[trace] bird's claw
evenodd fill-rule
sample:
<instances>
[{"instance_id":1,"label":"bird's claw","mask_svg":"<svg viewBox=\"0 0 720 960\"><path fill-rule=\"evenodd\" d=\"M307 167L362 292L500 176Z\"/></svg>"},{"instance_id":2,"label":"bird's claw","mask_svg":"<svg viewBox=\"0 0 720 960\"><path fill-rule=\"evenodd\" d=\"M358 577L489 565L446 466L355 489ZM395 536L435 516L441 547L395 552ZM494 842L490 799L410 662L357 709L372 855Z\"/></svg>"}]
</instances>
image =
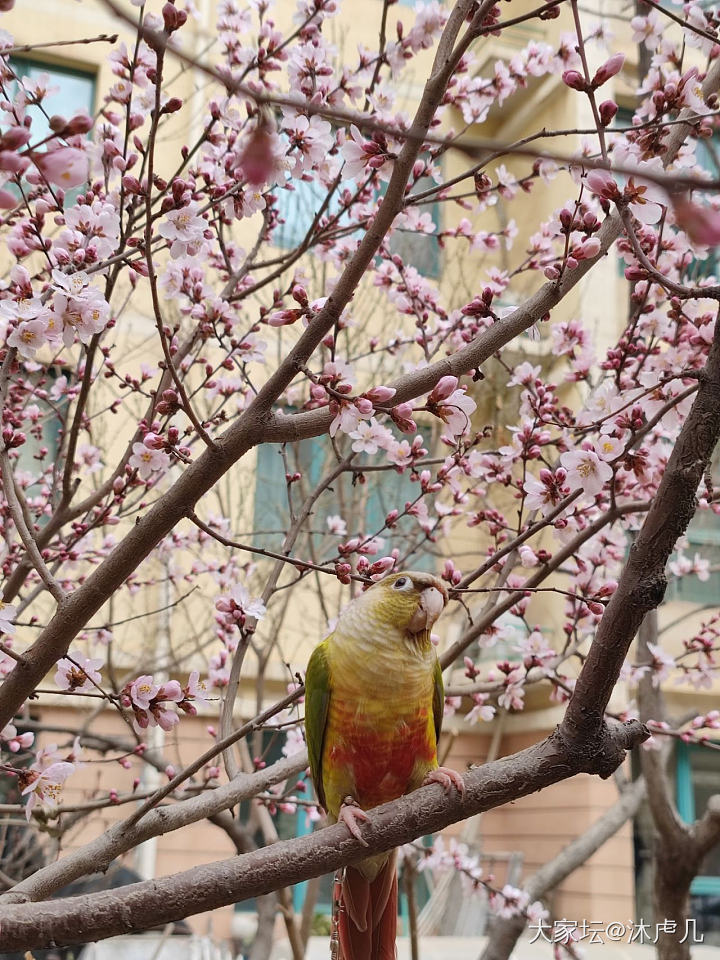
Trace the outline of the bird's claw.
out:
<instances>
[{"instance_id":1,"label":"bird's claw","mask_svg":"<svg viewBox=\"0 0 720 960\"><path fill-rule=\"evenodd\" d=\"M346 797L341 805L338 816L338 822L343 822L346 826L353 837L359 841L365 846L369 845L363 838L357 821L367 822L369 818L367 814L352 797Z\"/></svg>"},{"instance_id":2,"label":"bird's claw","mask_svg":"<svg viewBox=\"0 0 720 960\"><path fill-rule=\"evenodd\" d=\"M465 791L465 785L462 776L456 771L450 768L444 767L438 767L428 772L423 782L423 786L434 783L438 783L442 786L445 793L448 795L453 785L462 796Z\"/></svg>"}]
</instances>

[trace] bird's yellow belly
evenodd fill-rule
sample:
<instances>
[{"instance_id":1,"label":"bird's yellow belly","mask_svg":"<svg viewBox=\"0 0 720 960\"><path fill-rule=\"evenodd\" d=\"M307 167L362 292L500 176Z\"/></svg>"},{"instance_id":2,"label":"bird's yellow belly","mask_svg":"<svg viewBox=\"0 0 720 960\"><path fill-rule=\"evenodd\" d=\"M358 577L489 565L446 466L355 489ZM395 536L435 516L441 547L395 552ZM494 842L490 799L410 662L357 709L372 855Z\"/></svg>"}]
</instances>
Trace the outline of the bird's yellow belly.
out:
<instances>
[{"instance_id":1,"label":"bird's yellow belly","mask_svg":"<svg viewBox=\"0 0 720 960\"><path fill-rule=\"evenodd\" d=\"M369 809L398 797L418 787L427 773L437 765L435 731L430 697L425 698L427 705L419 706L417 702L407 706L384 702L380 703L335 695L330 706L322 765L325 795L329 812L336 817L343 800L350 795L362 808Z\"/></svg>"}]
</instances>

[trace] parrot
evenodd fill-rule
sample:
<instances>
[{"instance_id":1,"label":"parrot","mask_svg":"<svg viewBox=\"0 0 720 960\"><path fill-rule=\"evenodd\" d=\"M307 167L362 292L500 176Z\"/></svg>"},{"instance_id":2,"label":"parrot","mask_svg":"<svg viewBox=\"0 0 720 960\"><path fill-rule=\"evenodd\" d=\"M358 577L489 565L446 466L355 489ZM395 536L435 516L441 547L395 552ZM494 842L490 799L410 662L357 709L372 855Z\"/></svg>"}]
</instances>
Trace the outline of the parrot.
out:
<instances>
[{"instance_id":1,"label":"parrot","mask_svg":"<svg viewBox=\"0 0 720 960\"><path fill-rule=\"evenodd\" d=\"M311 775L318 801L331 822L343 822L354 837L363 840L359 823L368 819L365 811L393 800L428 783L439 782L447 793L454 787L463 793L463 779L457 771L438 766L437 749L444 706L442 671L431 638L431 629L448 602L448 589L439 578L424 572L400 571L379 580L344 607L331 634L313 650L306 672L305 727ZM338 934L342 960L394 960L397 917L397 879L395 851L370 856L345 868L339 899Z\"/></svg>"}]
</instances>

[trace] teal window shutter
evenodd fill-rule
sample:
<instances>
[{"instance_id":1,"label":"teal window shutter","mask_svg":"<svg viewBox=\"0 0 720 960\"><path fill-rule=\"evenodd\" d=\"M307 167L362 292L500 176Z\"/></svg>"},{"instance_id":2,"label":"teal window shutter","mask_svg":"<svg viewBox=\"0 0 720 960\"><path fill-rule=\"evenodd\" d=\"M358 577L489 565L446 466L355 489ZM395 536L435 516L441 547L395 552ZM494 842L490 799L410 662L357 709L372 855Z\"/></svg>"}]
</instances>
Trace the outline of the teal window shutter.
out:
<instances>
[{"instance_id":1,"label":"teal window shutter","mask_svg":"<svg viewBox=\"0 0 720 960\"><path fill-rule=\"evenodd\" d=\"M80 110L84 110L93 115L95 107L95 77L93 73L72 68L47 64L30 58L10 57L10 66L19 77L37 81L43 74L49 77L49 87L57 89L43 100L42 109L38 106L31 106L28 111L32 117L33 142L37 142L51 134L47 118L57 114L69 119Z\"/></svg>"},{"instance_id":2,"label":"teal window shutter","mask_svg":"<svg viewBox=\"0 0 720 960\"><path fill-rule=\"evenodd\" d=\"M277 197L278 211L282 220L274 234L274 244L283 249L291 249L296 247L304 240L327 196L328 189L318 181L292 180L293 190L279 190ZM418 205L420 212L429 212L436 229L433 234L397 230L390 239L390 252L399 255L407 266L413 266L423 276L437 278L440 274L440 250L437 236L441 223L440 203L436 200ZM330 217L337 215L343 205L337 189L331 198L324 215ZM436 185L432 177L421 177L411 192L418 194ZM338 219L338 226L346 227L352 223L347 213L342 213ZM357 237L364 231L360 226L348 234ZM347 180L347 185L354 189L354 184Z\"/></svg>"},{"instance_id":3,"label":"teal window shutter","mask_svg":"<svg viewBox=\"0 0 720 960\"><path fill-rule=\"evenodd\" d=\"M407 266L412 266L423 276L433 278L439 277L441 264L439 243L437 237L441 224L441 205L438 200L428 200L417 205L420 214L429 212L435 228L433 233L397 230L392 236L389 244L391 253L399 255ZM409 195L420 194L437 185L432 177L426 176L419 179Z\"/></svg>"},{"instance_id":4,"label":"teal window shutter","mask_svg":"<svg viewBox=\"0 0 720 960\"><path fill-rule=\"evenodd\" d=\"M678 742L676 749L676 801L679 813L684 821L690 823L703 816L711 796L717 794L720 781L720 752L706 747ZM708 854L700 868L702 872L692 881L691 892L693 898L716 897L720 895L720 846L716 845ZM703 911L703 903L698 903L698 910Z\"/></svg>"},{"instance_id":5,"label":"teal window shutter","mask_svg":"<svg viewBox=\"0 0 720 960\"><path fill-rule=\"evenodd\" d=\"M95 109L96 81L93 73L72 68L47 64L36 60L17 57L10 57L9 65L18 77L36 80L45 75L49 77L48 87L55 90L43 100L42 106L36 105L28 107L28 113L32 118L32 136L31 145L39 143L51 134L48 120L54 115L59 115L69 119L75 114L83 110L92 116ZM83 188L79 186L66 191L64 204L65 208L72 206ZM9 182L5 188L19 194L15 185Z\"/></svg>"},{"instance_id":6,"label":"teal window shutter","mask_svg":"<svg viewBox=\"0 0 720 960\"><path fill-rule=\"evenodd\" d=\"M348 537L360 533L370 537L380 532L385 541L384 554L397 545L402 557L418 539L419 528L414 517L405 517L390 531L382 529L387 515L394 508L402 510L407 502L414 502L420 491L419 483L412 481L409 468L402 473L391 469L381 472L369 471L366 475L367 488L353 489L351 472L343 474L320 497L315 505L309 526L317 543L328 534L327 517L343 512L343 505L355 504L361 512L343 517L348 522ZM303 491L308 492L315 488L334 461L333 450L323 436L303 440L286 446L285 461L282 456L282 446L278 444L261 444L257 451L253 535L255 544L277 551L281 546L290 519L285 464L290 472L300 471L303 475ZM424 549L409 556L407 565L415 569L430 571L435 570L436 560L430 551ZM382 454L364 458L367 465L378 465L386 462ZM299 507L302 502L302 492L293 485L294 504ZM362 464L358 458L358 469L362 471Z\"/></svg>"}]
</instances>

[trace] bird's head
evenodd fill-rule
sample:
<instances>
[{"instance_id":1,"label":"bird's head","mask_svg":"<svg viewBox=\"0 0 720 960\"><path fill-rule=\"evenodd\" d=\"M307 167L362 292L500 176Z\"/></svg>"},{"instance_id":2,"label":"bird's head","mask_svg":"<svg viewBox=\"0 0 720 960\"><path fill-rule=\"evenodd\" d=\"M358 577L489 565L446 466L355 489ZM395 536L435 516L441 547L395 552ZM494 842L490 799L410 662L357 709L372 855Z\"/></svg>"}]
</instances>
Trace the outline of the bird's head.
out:
<instances>
[{"instance_id":1,"label":"bird's head","mask_svg":"<svg viewBox=\"0 0 720 960\"><path fill-rule=\"evenodd\" d=\"M402 571L391 574L371 587L365 593L366 602L372 604L377 616L394 628L399 629L413 639L423 637L429 639L430 630L442 612L448 601L447 587L440 579L428 573L411 571Z\"/></svg>"}]
</instances>

